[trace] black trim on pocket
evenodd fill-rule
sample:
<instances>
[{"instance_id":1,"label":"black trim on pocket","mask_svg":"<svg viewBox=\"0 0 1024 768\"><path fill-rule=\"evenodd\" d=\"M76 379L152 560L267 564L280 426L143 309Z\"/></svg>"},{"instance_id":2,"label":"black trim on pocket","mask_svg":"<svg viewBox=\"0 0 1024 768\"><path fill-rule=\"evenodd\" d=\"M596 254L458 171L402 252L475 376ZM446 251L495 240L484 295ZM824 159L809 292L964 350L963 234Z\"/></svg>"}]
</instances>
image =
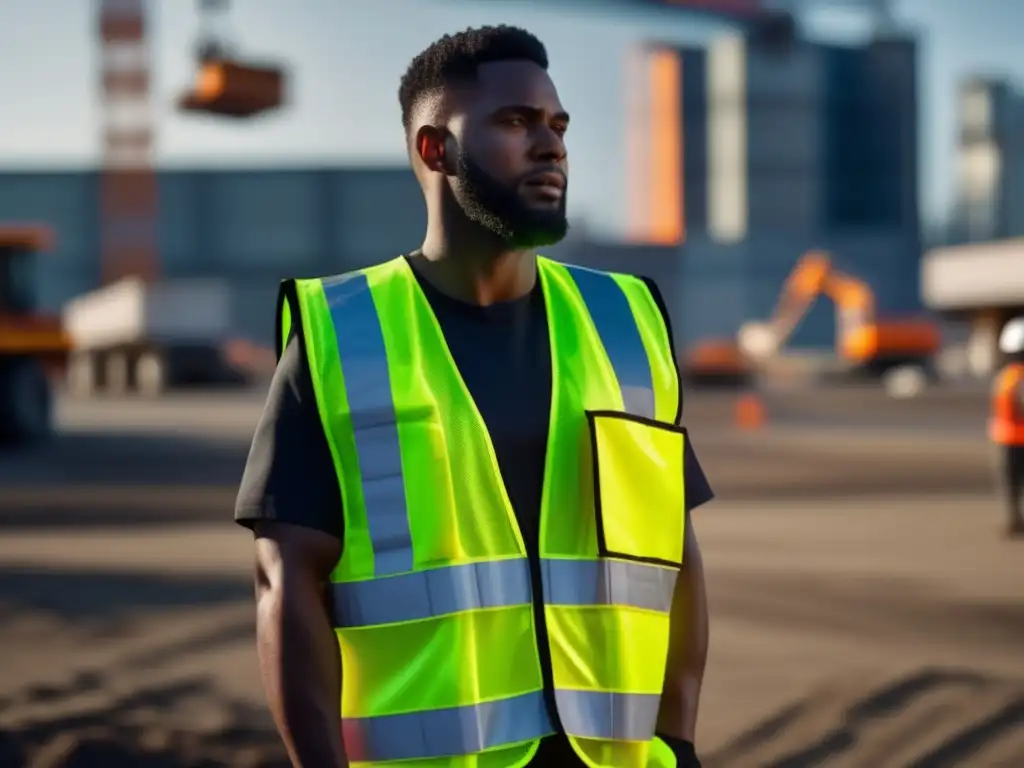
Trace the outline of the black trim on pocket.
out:
<instances>
[{"instance_id":1,"label":"black trim on pocket","mask_svg":"<svg viewBox=\"0 0 1024 768\"><path fill-rule=\"evenodd\" d=\"M681 568L683 563L658 558L637 556L613 551L608 548L605 536L601 497L598 452L595 423L596 418L601 417L631 421L681 434L688 440L688 431L686 427L624 412L609 410L586 410L585 414L588 422L591 450L591 460L593 472L593 494L594 500L596 533L599 557L611 558L635 562Z\"/></svg>"}]
</instances>

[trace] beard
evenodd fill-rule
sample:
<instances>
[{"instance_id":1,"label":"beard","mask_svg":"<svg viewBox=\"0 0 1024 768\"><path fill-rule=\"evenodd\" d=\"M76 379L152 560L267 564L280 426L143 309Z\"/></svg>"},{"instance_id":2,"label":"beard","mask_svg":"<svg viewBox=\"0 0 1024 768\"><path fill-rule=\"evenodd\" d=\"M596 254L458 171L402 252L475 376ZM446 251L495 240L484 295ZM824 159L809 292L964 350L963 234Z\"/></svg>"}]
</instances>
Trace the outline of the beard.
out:
<instances>
[{"instance_id":1,"label":"beard","mask_svg":"<svg viewBox=\"0 0 1024 768\"><path fill-rule=\"evenodd\" d=\"M565 237L569 228L566 213L566 195L562 196L557 207L545 209L531 207L517 191L517 186L503 183L487 173L464 152L460 152L457 160L456 177L459 183L453 186L454 197L468 218L496 236L511 249L528 249L557 243Z\"/></svg>"}]
</instances>

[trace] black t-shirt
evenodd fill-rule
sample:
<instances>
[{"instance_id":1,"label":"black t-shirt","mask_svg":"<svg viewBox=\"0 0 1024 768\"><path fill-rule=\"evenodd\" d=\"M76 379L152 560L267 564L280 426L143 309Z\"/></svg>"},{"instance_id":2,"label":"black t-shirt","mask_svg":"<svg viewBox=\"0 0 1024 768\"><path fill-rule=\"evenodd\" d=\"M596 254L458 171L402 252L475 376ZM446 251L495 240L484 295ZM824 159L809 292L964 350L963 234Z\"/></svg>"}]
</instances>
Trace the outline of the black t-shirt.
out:
<instances>
[{"instance_id":1,"label":"black t-shirt","mask_svg":"<svg viewBox=\"0 0 1024 768\"><path fill-rule=\"evenodd\" d=\"M538 551L539 523L551 394L551 363L546 311L539 282L529 295L515 301L482 307L454 300L420 278L421 285L436 316L457 367L482 416L492 440L499 465L534 570L534 583L539 583ZM296 322L272 381L266 407L255 434L236 503L235 520L246 527L261 519L310 527L343 539L343 515L339 482L322 427L301 336ZM686 505L691 510L712 499L713 493L688 440L685 453ZM546 738L530 766L568 768L583 766L564 737ZM551 671L548 654L542 650L543 672L550 692ZM647 280L654 295L668 320L659 290ZM537 610L539 635L544 638L543 610Z\"/></svg>"}]
</instances>

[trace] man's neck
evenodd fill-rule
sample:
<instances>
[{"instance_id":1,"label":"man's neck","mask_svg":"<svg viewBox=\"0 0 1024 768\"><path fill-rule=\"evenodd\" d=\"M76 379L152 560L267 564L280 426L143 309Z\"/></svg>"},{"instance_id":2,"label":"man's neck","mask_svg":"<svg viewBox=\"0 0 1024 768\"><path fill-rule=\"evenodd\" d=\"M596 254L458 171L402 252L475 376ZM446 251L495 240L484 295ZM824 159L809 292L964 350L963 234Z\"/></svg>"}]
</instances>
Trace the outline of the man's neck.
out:
<instances>
[{"instance_id":1,"label":"man's neck","mask_svg":"<svg viewBox=\"0 0 1024 768\"><path fill-rule=\"evenodd\" d=\"M463 302L483 306L515 300L528 294L534 287L536 280L536 257L532 251L510 250L488 233L456 238L428 229L427 236L413 263L415 269L427 280L442 292Z\"/></svg>"}]
</instances>

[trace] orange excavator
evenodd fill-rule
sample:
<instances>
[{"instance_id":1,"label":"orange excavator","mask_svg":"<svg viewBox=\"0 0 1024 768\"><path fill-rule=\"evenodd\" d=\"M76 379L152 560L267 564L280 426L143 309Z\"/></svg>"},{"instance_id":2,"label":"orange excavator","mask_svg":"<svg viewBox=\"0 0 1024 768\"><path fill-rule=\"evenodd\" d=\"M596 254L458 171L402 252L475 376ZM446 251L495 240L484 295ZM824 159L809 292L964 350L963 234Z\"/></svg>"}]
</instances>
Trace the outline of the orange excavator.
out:
<instances>
[{"instance_id":1,"label":"orange excavator","mask_svg":"<svg viewBox=\"0 0 1024 768\"><path fill-rule=\"evenodd\" d=\"M36 442L48 436L52 432L53 412L52 380L63 371L73 342L62 327L60 317L39 312L36 287L35 254L53 248L53 235L47 228L35 226L0 226L0 444L24 444Z\"/></svg>"},{"instance_id":2,"label":"orange excavator","mask_svg":"<svg viewBox=\"0 0 1024 768\"><path fill-rule=\"evenodd\" d=\"M801 258L785 283L772 319L766 324L748 324L740 329L739 348L748 357L760 362L779 353L817 299L822 296L831 299L836 308L837 354L845 369L881 376L893 368L911 365L929 369L941 343L938 327L932 320L917 318L877 318L874 291L863 281L835 269L828 253L814 250Z\"/></svg>"},{"instance_id":3,"label":"orange excavator","mask_svg":"<svg viewBox=\"0 0 1024 768\"><path fill-rule=\"evenodd\" d=\"M772 318L768 322L747 323L741 329L735 342L705 342L692 351L687 361L689 369L699 377L747 379L781 352L814 303L823 295L835 304L837 323L836 354L844 374L858 374L874 378L885 378L894 371L912 370L931 376L932 363L942 344L937 324L926 318L878 318L874 293L866 283L835 268L829 255L821 251L811 251L799 260L784 284Z\"/></svg>"}]
</instances>

